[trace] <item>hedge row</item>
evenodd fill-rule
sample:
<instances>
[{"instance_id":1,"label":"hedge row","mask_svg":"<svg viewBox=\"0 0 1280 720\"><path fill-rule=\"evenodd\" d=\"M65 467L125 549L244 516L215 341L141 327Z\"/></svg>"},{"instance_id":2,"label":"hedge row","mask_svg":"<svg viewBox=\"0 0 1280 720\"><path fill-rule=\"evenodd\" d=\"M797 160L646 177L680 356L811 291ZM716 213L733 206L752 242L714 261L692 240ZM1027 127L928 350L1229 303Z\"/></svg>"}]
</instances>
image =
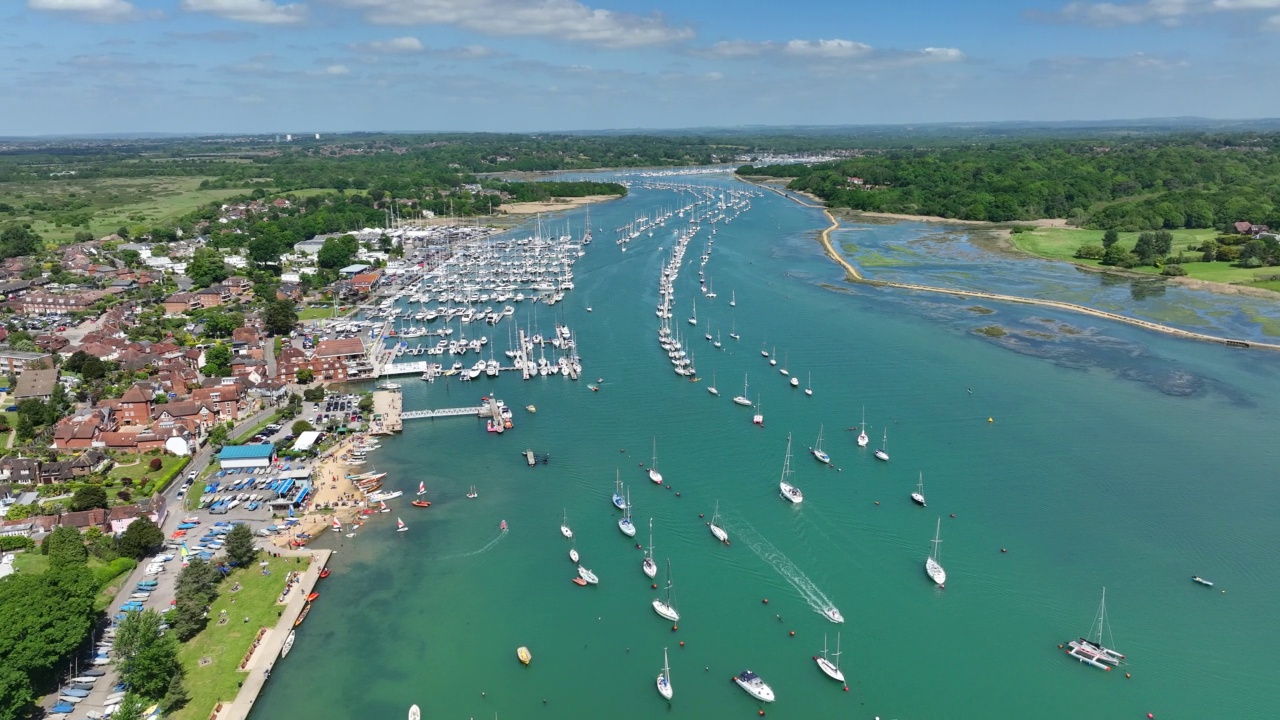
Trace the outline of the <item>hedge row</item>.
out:
<instances>
[{"instance_id":1,"label":"hedge row","mask_svg":"<svg viewBox=\"0 0 1280 720\"><path fill-rule=\"evenodd\" d=\"M114 560L104 566L94 570L94 580L99 588L106 587L110 582L123 574L132 570L137 567L137 562L131 558L126 557L122 557Z\"/></svg>"},{"instance_id":2,"label":"hedge row","mask_svg":"<svg viewBox=\"0 0 1280 720\"><path fill-rule=\"evenodd\" d=\"M35 545L33 540L29 537L13 536L0 537L0 551L32 550Z\"/></svg>"}]
</instances>

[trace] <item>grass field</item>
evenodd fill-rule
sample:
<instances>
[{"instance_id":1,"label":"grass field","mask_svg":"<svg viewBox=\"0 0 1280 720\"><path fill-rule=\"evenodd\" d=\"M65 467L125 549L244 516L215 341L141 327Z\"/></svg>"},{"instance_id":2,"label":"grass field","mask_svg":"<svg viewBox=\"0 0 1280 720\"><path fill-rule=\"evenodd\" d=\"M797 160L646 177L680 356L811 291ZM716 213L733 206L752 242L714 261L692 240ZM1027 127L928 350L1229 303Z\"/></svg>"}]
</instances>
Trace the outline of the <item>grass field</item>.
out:
<instances>
[{"instance_id":1,"label":"grass field","mask_svg":"<svg viewBox=\"0 0 1280 720\"><path fill-rule=\"evenodd\" d=\"M174 467L182 463L185 458L166 454L158 456L142 455L136 457L140 461L136 464L126 466L114 465L108 473L108 478L117 481L127 478L134 480L136 487L142 487L141 477L146 476L153 480L157 480ZM159 470L152 471L149 464L153 457L160 457L162 464ZM131 458L120 458L124 462L130 462Z\"/></svg>"},{"instance_id":2,"label":"grass field","mask_svg":"<svg viewBox=\"0 0 1280 720\"><path fill-rule=\"evenodd\" d=\"M1010 239L1017 248L1038 256L1084 265L1099 266L1099 261L1074 258L1074 254L1080 246L1088 244L1102 245L1103 231L1068 228L1039 228L1032 232L1014 233ZM1280 281L1269 279L1280 274L1280 268L1241 268L1226 262L1190 262L1182 264L1189 278L1229 284L1243 284L1273 290L1280 290ZM1185 253L1199 258L1200 252L1196 249L1219 234L1214 230L1173 230L1173 254ZM1120 233L1119 245L1132 248L1136 241L1139 233ZM1159 275L1160 269L1152 266L1131 268L1135 272Z\"/></svg>"},{"instance_id":3,"label":"grass field","mask_svg":"<svg viewBox=\"0 0 1280 720\"><path fill-rule=\"evenodd\" d=\"M234 698L245 675L239 668L260 628L275 626L282 608L274 603L283 589L286 574L291 570L305 571L307 563L295 564L292 558L272 558L263 556L269 563L270 575L263 576L257 567L234 571L220 584L219 597L212 603L209 625L195 637L179 648L179 659L185 671L185 684L192 700L183 708L168 716L179 720L207 719L218 701L230 701ZM226 624L218 625L218 618L225 609L229 618ZM243 588L234 594L228 591L238 581ZM199 663L203 657L210 661L202 667Z\"/></svg>"},{"instance_id":4,"label":"grass field","mask_svg":"<svg viewBox=\"0 0 1280 720\"><path fill-rule=\"evenodd\" d=\"M15 554L14 565L16 571L21 574L33 575L45 572L49 566L49 558L37 550ZM119 592L121 578L131 571L131 569L108 582L95 598L94 605L97 610L104 611ZM105 566L103 561L94 556L90 555L85 565L92 571L96 571Z\"/></svg>"},{"instance_id":5,"label":"grass field","mask_svg":"<svg viewBox=\"0 0 1280 720\"><path fill-rule=\"evenodd\" d=\"M316 308L304 308L297 310L298 319L301 321L329 318L334 315L334 311L332 307L318 307Z\"/></svg>"}]
</instances>

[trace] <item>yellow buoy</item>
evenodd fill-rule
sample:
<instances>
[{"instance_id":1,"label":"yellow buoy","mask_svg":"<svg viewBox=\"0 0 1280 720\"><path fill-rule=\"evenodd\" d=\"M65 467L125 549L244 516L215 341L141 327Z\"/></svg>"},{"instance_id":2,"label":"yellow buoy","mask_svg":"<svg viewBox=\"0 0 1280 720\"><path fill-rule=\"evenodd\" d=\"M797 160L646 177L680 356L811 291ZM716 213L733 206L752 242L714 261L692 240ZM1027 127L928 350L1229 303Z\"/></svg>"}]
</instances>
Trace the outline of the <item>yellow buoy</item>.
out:
<instances>
[{"instance_id":1,"label":"yellow buoy","mask_svg":"<svg viewBox=\"0 0 1280 720\"><path fill-rule=\"evenodd\" d=\"M988 423L993 423L993 418L991 417L988 418Z\"/></svg>"}]
</instances>

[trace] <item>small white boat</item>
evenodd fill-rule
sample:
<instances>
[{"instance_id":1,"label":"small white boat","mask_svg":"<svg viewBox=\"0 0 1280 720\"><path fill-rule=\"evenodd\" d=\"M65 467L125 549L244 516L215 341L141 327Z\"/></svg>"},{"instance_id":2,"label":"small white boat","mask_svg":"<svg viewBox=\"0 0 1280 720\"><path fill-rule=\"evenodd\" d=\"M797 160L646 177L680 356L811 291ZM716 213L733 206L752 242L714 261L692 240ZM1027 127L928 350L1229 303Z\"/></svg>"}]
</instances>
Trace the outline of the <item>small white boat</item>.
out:
<instances>
[{"instance_id":1,"label":"small white boat","mask_svg":"<svg viewBox=\"0 0 1280 720\"><path fill-rule=\"evenodd\" d=\"M733 402L736 404L749 407L754 405L747 395L748 389L747 375L744 373L744 387L743 394L733 398Z\"/></svg>"},{"instance_id":2,"label":"small white boat","mask_svg":"<svg viewBox=\"0 0 1280 720\"><path fill-rule=\"evenodd\" d=\"M474 499L478 497L478 493L476 490L475 486L472 486L470 490L465 496L469 499Z\"/></svg>"},{"instance_id":3,"label":"small white boat","mask_svg":"<svg viewBox=\"0 0 1280 720\"><path fill-rule=\"evenodd\" d=\"M385 501L379 501L380 507L379 513L390 513L390 508L386 505Z\"/></svg>"},{"instance_id":4,"label":"small white boat","mask_svg":"<svg viewBox=\"0 0 1280 720\"><path fill-rule=\"evenodd\" d=\"M830 464L831 460L830 456L822 449L823 430L823 426L820 424L820 432L814 447L810 449L811 454L815 457L815 459L824 464Z\"/></svg>"},{"instance_id":5,"label":"small white boat","mask_svg":"<svg viewBox=\"0 0 1280 720\"><path fill-rule=\"evenodd\" d=\"M650 465L648 471L648 475L651 481L659 485L663 484L663 477L656 467L656 436L653 440L653 447Z\"/></svg>"},{"instance_id":6,"label":"small white boat","mask_svg":"<svg viewBox=\"0 0 1280 720\"><path fill-rule=\"evenodd\" d=\"M579 554L576 549L571 547L569 553L569 557L575 564L580 562L580 558Z\"/></svg>"},{"instance_id":7,"label":"small white boat","mask_svg":"<svg viewBox=\"0 0 1280 720\"><path fill-rule=\"evenodd\" d=\"M938 560L940 539L940 516L937 521L937 525L933 547L930 555L926 561L925 567L928 575L938 586L945 587L946 575L945 571Z\"/></svg>"},{"instance_id":8,"label":"small white boat","mask_svg":"<svg viewBox=\"0 0 1280 720\"><path fill-rule=\"evenodd\" d=\"M844 618L838 609L834 606L829 606L823 610L824 617L834 623L841 624L844 622Z\"/></svg>"},{"instance_id":9,"label":"small white boat","mask_svg":"<svg viewBox=\"0 0 1280 720\"><path fill-rule=\"evenodd\" d=\"M808 377L808 383L805 388L804 392L806 396L812 396L813 392L811 388L811 371Z\"/></svg>"},{"instance_id":10,"label":"small white boat","mask_svg":"<svg viewBox=\"0 0 1280 720\"><path fill-rule=\"evenodd\" d=\"M340 522L335 518L332 524L332 528L334 532L342 532L342 526Z\"/></svg>"},{"instance_id":11,"label":"small white boat","mask_svg":"<svg viewBox=\"0 0 1280 720\"><path fill-rule=\"evenodd\" d=\"M832 654L836 659L834 664L828 659L827 638L824 633L824 649L821 656L814 656L815 661L822 672L829 677L842 683L846 681L843 674L839 669L838 660L840 654L839 647L840 637L838 633L837 651Z\"/></svg>"},{"instance_id":12,"label":"small white boat","mask_svg":"<svg viewBox=\"0 0 1280 720\"><path fill-rule=\"evenodd\" d=\"M282 658L286 657L292 648L296 637L296 631L291 630L288 635L282 647L280 656Z\"/></svg>"},{"instance_id":13,"label":"small white boat","mask_svg":"<svg viewBox=\"0 0 1280 720\"><path fill-rule=\"evenodd\" d=\"M923 493L923 486L922 471L919 476L919 480L916 492L911 493L911 500L922 507L926 506L926 502Z\"/></svg>"},{"instance_id":14,"label":"small white boat","mask_svg":"<svg viewBox=\"0 0 1280 720\"><path fill-rule=\"evenodd\" d=\"M1192 580L1197 583L1206 586L1211 587L1215 586L1213 582L1203 578L1199 576L1192 576Z\"/></svg>"},{"instance_id":15,"label":"small white boat","mask_svg":"<svg viewBox=\"0 0 1280 720\"><path fill-rule=\"evenodd\" d=\"M597 576L592 571L581 566L579 566L577 570L580 577L589 584L598 584L599 581Z\"/></svg>"},{"instance_id":16,"label":"small white boat","mask_svg":"<svg viewBox=\"0 0 1280 720\"><path fill-rule=\"evenodd\" d=\"M795 504L803 502L803 493L796 487L788 482L791 471L790 465L791 455L791 435L788 433L788 441L781 478L779 484L781 497Z\"/></svg>"},{"instance_id":17,"label":"small white boat","mask_svg":"<svg viewBox=\"0 0 1280 720\"><path fill-rule=\"evenodd\" d=\"M884 432L882 443L882 448L875 450L874 454L877 459L888 462L889 456L887 452L887 428Z\"/></svg>"},{"instance_id":18,"label":"small white boat","mask_svg":"<svg viewBox=\"0 0 1280 720\"><path fill-rule=\"evenodd\" d=\"M400 518L397 518L397 532L403 532L407 531L407 527Z\"/></svg>"},{"instance_id":19,"label":"small white boat","mask_svg":"<svg viewBox=\"0 0 1280 720\"><path fill-rule=\"evenodd\" d=\"M680 617L671 600L671 592L672 584L671 575L670 562L668 559L668 575L666 587L666 598L665 603L662 598L657 598L652 601L652 605L655 612L662 617L673 622L677 622Z\"/></svg>"},{"instance_id":20,"label":"small white boat","mask_svg":"<svg viewBox=\"0 0 1280 720\"><path fill-rule=\"evenodd\" d=\"M567 524L567 511L562 509L562 525L560 526L560 530L563 536L567 538L573 538L573 533Z\"/></svg>"},{"instance_id":21,"label":"small white boat","mask_svg":"<svg viewBox=\"0 0 1280 720\"><path fill-rule=\"evenodd\" d=\"M646 555L642 563L642 570L646 576L652 579L655 578L657 569L656 564L653 558L653 521L651 517L649 522L650 536L650 541L646 550Z\"/></svg>"},{"instance_id":22,"label":"small white boat","mask_svg":"<svg viewBox=\"0 0 1280 720\"><path fill-rule=\"evenodd\" d=\"M862 420L859 434L857 438L857 444L861 447L866 447L869 442L869 438L866 433L865 410L865 405L862 410Z\"/></svg>"},{"instance_id":23,"label":"small white boat","mask_svg":"<svg viewBox=\"0 0 1280 720\"><path fill-rule=\"evenodd\" d=\"M729 545L729 538L728 534L720 525L720 519L718 513L718 501L716 501L712 519L708 524L710 533L719 541Z\"/></svg>"},{"instance_id":24,"label":"small white boat","mask_svg":"<svg viewBox=\"0 0 1280 720\"><path fill-rule=\"evenodd\" d=\"M659 692L665 699L670 700L674 697L670 681L670 675L668 654L666 648L664 648L664 667L662 673L657 676L656 685Z\"/></svg>"},{"instance_id":25,"label":"small white boat","mask_svg":"<svg viewBox=\"0 0 1280 720\"><path fill-rule=\"evenodd\" d=\"M757 675L749 670L745 670L735 677L734 681L749 694L758 700L765 702L775 702L775 695L771 688Z\"/></svg>"},{"instance_id":26,"label":"small white boat","mask_svg":"<svg viewBox=\"0 0 1280 720\"><path fill-rule=\"evenodd\" d=\"M708 393L714 396L719 396L718 388L717 390L716 385L716 374L713 369L713 380L711 384L707 387Z\"/></svg>"},{"instance_id":27,"label":"small white boat","mask_svg":"<svg viewBox=\"0 0 1280 720\"><path fill-rule=\"evenodd\" d=\"M631 515L632 511L632 507L629 497L629 488L627 494L627 508L624 512L624 516L618 521L618 525L621 532L628 537L634 537L636 533L636 529L633 524Z\"/></svg>"},{"instance_id":28,"label":"small white boat","mask_svg":"<svg viewBox=\"0 0 1280 720\"><path fill-rule=\"evenodd\" d=\"M418 705L414 704L410 708L408 712L408 720L421 720L421 712Z\"/></svg>"}]
</instances>

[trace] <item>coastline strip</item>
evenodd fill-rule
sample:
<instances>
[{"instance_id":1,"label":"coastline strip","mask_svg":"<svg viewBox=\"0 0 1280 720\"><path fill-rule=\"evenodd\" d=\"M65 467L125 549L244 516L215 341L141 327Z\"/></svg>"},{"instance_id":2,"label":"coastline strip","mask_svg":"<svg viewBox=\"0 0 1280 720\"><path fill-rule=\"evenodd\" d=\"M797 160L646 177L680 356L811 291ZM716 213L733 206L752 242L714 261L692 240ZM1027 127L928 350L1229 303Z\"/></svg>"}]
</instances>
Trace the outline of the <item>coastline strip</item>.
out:
<instances>
[{"instance_id":1,"label":"coastline strip","mask_svg":"<svg viewBox=\"0 0 1280 720\"><path fill-rule=\"evenodd\" d=\"M839 221L829 209L823 206L805 202L779 189L758 183L753 183L772 191L803 206L820 208L832 224L820 233L819 240L827 256L845 269L847 281L882 287L887 287L944 294L954 296L1047 307L1068 311L1123 323L1177 337L1239 348L1253 348L1280 351L1280 344L1251 341L1244 341L1194 332L1068 302L1025 297L986 292L871 279L863 276L856 267L836 251L831 240L831 233L840 227Z\"/></svg>"}]
</instances>

